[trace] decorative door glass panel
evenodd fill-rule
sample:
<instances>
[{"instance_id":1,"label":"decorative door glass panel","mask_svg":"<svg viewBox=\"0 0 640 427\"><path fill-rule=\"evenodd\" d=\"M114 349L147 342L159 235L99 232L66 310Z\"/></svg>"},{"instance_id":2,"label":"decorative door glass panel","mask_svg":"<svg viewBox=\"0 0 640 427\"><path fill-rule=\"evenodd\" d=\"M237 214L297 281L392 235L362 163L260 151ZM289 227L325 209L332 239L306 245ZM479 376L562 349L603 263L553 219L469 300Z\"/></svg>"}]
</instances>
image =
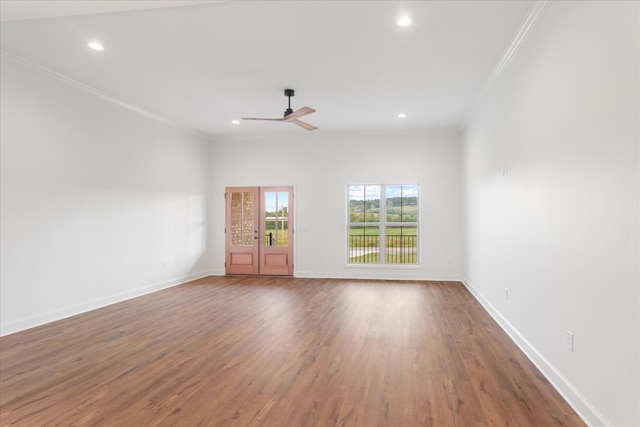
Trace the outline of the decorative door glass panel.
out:
<instances>
[{"instance_id":1,"label":"decorative door glass panel","mask_svg":"<svg viewBox=\"0 0 640 427\"><path fill-rule=\"evenodd\" d=\"M238 193L231 193L231 246L253 246L254 230L255 230L253 217L254 201L254 194L250 192Z\"/></svg>"}]
</instances>

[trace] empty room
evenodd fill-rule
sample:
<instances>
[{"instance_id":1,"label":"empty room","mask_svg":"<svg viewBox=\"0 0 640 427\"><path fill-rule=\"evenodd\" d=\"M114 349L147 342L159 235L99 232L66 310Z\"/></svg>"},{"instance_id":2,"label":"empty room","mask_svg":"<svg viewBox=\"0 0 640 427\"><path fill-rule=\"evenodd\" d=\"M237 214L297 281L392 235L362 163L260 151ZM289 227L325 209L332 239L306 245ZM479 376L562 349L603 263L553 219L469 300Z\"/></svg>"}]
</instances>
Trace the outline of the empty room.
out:
<instances>
[{"instance_id":1,"label":"empty room","mask_svg":"<svg viewBox=\"0 0 640 427\"><path fill-rule=\"evenodd\" d=\"M0 0L0 426L595 426L640 427L640 1L213 1Z\"/></svg>"}]
</instances>

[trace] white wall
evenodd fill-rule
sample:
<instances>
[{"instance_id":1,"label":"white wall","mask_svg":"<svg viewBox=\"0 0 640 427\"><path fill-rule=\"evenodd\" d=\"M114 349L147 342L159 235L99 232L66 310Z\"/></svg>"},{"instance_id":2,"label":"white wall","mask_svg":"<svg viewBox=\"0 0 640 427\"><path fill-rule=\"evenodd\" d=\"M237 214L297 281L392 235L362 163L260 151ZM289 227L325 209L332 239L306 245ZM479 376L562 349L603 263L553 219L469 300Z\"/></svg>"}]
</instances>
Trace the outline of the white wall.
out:
<instances>
[{"instance_id":1,"label":"white wall","mask_svg":"<svg viewBox=\"0 0 640 427\"><path fill-rule=\"evenodd\" d=\"M463 238L461 139L460 133L456 130L360 133L309 132L293 127L290 131L276 136L230 137L214 141L212 152L213 188L214 197L211 226L213 270L219 273L224 272L224 212L223 197L226 186L295 185L295 218L294 275L301 277L400 278L412 279L460 280L464 263ZM420 203L422 238L420 247L422 262L420 267L346 267L345 189L347 184L419 183L421 187Z\"/></svg>"},{"instance_id":2,"label":"white wall","mask_svg":"<svg viewBox=\"0 0 640 427\"><path fill-rule=\"evenodd\" d=\"M467 284L591 425L639 426L640 385L639 252L639 149L640 137L639 2L553 2L472 119L465 134L465 159L468 242ZM567 351L566 330L574 332L574 352ZM502 178L503 167L508 169L508 178ZM505 297L505 288L509 288L509 301Z\"/></svg>"},{"instance_id":3,"label":"white wall","mask_svg":"<svg viewBox=\"0 0 640 427\"><path fill-rule=\"evenodd\" d=\"M47 75L3 58L1 73L1 274L0 278L2 335L157 289L194 277L204 275L208 268L208 248L206 222L208 214L209 141L141 116Z\"/></svg>"}]
</instances>

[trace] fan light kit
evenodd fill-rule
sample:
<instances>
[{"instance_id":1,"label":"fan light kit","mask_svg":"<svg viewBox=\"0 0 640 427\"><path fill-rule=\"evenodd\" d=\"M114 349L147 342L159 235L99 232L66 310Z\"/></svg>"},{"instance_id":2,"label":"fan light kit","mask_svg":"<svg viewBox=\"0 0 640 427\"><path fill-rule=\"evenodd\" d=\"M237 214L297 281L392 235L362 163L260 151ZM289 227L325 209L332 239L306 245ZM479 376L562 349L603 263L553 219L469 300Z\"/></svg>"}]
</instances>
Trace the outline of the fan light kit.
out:
<instances>
[{"instance_id":1,"label":"fan light kit","mask_svg":"<svg viewBox=\"0 0 640 427\"><path fill-rule=\"evenodd\" d=\"M286 122L293 123L309 131L317 130L318 128L312 125L302 121L297 118L313 113L317 110L306 106L299 109L294 112L291 108L291 97L295 95L294 89L285 89L284 94L288 99L288 108L286 109L282 118L251 118L243 117L242 120L258 120L273 121Z\"/></svg>"}]
</instances>

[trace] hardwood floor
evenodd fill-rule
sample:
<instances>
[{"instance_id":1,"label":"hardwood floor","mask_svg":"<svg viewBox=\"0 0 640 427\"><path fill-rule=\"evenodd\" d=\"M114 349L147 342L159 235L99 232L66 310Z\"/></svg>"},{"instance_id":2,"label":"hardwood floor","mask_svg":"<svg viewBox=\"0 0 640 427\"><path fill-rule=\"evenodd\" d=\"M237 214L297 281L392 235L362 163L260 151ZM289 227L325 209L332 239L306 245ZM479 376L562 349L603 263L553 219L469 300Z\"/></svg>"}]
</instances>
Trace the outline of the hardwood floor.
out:
<instances>
[{"instance_id":1,"label":"hardwood floor","mask_svg":"<svg viewBox=\"0 0 640 427\"><path fill-rule=\"evenodd\" d=\"M370 281L252 277L211 277L134 299L0 339L0 424L26 426L54 425L97 426L329 426L583 426L582 421L460 283Z\"/></svg>"}]
</instances>

